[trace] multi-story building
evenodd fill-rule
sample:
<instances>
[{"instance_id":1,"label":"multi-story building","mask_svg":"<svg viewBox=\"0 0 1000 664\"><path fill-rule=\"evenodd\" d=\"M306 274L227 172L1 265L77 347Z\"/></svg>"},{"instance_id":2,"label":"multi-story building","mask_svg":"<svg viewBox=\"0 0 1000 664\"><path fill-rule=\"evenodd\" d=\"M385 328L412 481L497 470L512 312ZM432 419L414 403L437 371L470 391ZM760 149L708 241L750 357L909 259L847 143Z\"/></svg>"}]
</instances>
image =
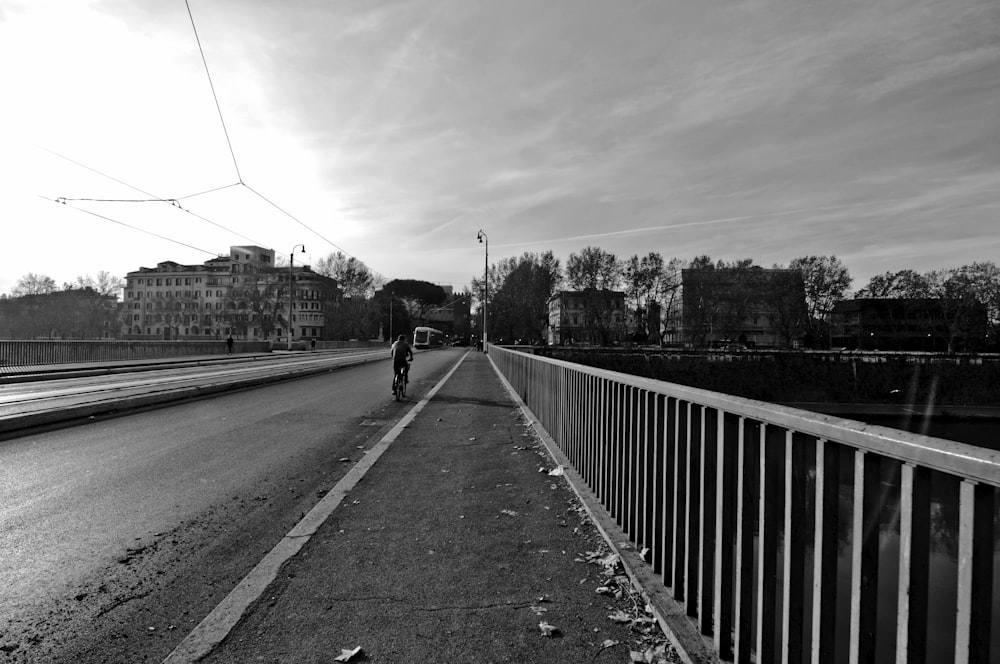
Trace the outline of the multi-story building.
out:
<instances>
[{"instance_id":1,"label":"multi-story building","mask_svg":"<svg viewBox=\"0 0 1000 664\"><path fill-rule=\"evenodd\" d=\"M800 345L807 313L803 280L800 270L768 269L754 266L742 268L703 268L682 270L681 303L681 337L685 345L704 347L727 345L758 347L794 347Z\"/></svg>"},{"instance_id":2,"label":"multi-story building","mask_svg":"<svg viewBox=\"0 0 1000 664\"><path fill-rule=\"evenodd\" d=\"M222 337L230 335L242 339L263 340L287 336L290 317L293 338L324 338L326 317L338 303L340 293L335 280L313 272L309 266L296 266L292 269L276 267L273 250L255 246L231 246L229 255L211 259L200 265L184 265L165 260L153 268L142 267L127 274L124 292L124 334L126 338L156 339Z\"/></svg>"},{"instance_id":3,"label":"multi-story building","mask_svg":"<svg viewBox=\"0 0 1000 664\"><path fill-rule=\"evenodd\" d=\"M606 345L622 342L626 337L626 320L625 293L619 291L590 289L583 291L559 291L550 298L548 308L549 319L548 330L548 344L568 344L572 343Z\"/></svg>"},{"instance_id":4,"label":"multi-story building","mask_svg":"<svg viewBox=\"0 0 1000 664\"><path fill-rule=\"evenodd\" d=\"M987 308L974 300L963 301L938 298L858 298L835 303L831 316L831 346L850 349L943 352L983 350L987 344Z\"/></svg>"}]
</instances>

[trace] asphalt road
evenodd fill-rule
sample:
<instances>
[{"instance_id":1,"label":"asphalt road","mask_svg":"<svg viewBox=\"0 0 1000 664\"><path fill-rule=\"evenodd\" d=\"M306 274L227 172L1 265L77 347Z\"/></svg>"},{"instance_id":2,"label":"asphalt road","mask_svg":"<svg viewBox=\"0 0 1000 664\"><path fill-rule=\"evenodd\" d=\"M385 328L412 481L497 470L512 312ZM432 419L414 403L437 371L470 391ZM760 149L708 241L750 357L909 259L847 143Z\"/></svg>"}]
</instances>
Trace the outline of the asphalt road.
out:
<instances>
[{"instance_id":1,"label":"asphalt road","mask_svg":"<svg viewBox=\"0 0 1000 664\"><path fill-rule=\"evenodd\" d=\"M390 363L370 364L0 442L0 662L159 662L272 547L400 417L409 405L396 403L389 394ZM462 350L419 353L411 372L411 403L435 382L462 354ZM175 624L177 615L185 615L187 624Z\"/></svg>"}]
</instances>

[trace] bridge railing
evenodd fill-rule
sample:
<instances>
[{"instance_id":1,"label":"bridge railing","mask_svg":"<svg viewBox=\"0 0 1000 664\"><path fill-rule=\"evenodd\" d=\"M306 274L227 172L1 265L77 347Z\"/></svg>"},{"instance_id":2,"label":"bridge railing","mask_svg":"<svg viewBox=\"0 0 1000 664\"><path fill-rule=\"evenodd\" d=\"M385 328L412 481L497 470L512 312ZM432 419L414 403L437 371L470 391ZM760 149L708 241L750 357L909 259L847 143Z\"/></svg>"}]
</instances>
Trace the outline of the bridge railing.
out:
<instances>
[{"instance_id":1,"label":"bridge railing","mask_svg":"<svg viewBox=\"0 0 1000 664\"><path fill-rule=\"evenodd\" d=\"M992 637L997 502L995 489L1000 482L1000 452L770 404L491 347L490 356L598 499L648 561L651 568L721 660L740 662L926 662L945 652L941 661L989 662ZM942 565L936 542L951 546L952 566ZM953 510L954 529L942 525ZM951 498L931 502L939 492Z\"/></svg>"},{"instance_id":2,"label":"bridge railing","mask_svg":"<svg viewBox=\"0 0 1000 664\"><path fill-rule=\"evenodd\" d=\"M0 340L0 367L36 366L35 365L165 358L201 355L215 355L228 353L224 341L155 341L99 340ZM236 341L235 352L270 352L270 342Z\"/></svg>"}]
</instances>

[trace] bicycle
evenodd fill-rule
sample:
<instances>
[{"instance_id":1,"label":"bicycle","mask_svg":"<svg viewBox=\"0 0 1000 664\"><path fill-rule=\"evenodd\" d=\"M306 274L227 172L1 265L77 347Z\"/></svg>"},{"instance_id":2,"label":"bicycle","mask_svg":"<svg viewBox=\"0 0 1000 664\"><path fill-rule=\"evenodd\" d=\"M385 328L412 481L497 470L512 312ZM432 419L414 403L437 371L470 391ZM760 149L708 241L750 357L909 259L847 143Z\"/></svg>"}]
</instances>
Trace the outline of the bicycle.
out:
<instances>
[{"instance_id":1,"label":"bicycle","mask_svg":"<svg viewBox=\"0 0 1000 664\"><path fill-rule=\"evenodd\" d=\"M405 365L400 365L394 374L393 383L393 393L396 401L401 401L406 395L406 387L409 364Z\"/></svg>"}]
</instances>

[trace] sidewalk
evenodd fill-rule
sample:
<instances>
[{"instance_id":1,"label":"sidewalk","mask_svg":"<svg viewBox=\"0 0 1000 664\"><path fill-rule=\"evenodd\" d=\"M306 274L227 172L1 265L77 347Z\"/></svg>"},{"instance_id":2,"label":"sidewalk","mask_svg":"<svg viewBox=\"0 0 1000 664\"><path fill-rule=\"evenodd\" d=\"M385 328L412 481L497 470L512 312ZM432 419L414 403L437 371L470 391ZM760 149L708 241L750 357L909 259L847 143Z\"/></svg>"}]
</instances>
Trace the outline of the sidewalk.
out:
<instances>
[{"instance_id":1,"label":"sidewalk","mask_svg":"<svg viewBox=\"0 0 1000 664\"><path fill-rule=\"evenodd\" d=\"M437 393L405 428L263 591L231 631L202 661L208 664L259 662L308 664L341 661L380 663L629 663L631 651L648 651L666 641L645 612L641 596L633 591L563 476L549 475L553 462L507 393L485 355L471 352ZM336 658L359 647L360 651L348 660ZM667 645L667 658L652 661L677 661Z\"/></svg>"}]
</instances>

